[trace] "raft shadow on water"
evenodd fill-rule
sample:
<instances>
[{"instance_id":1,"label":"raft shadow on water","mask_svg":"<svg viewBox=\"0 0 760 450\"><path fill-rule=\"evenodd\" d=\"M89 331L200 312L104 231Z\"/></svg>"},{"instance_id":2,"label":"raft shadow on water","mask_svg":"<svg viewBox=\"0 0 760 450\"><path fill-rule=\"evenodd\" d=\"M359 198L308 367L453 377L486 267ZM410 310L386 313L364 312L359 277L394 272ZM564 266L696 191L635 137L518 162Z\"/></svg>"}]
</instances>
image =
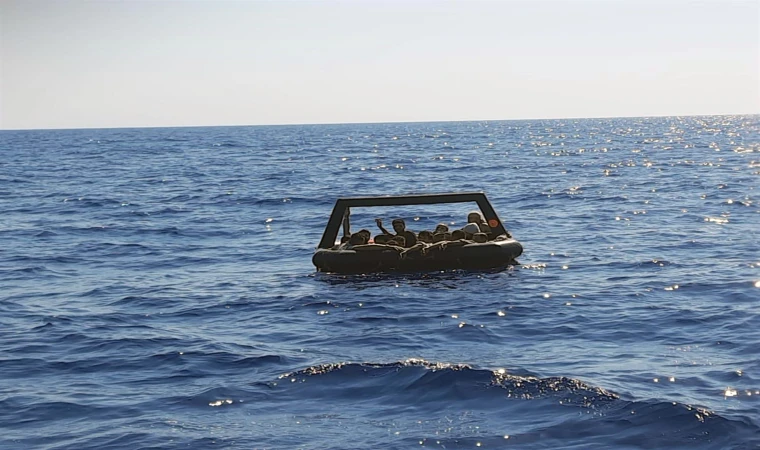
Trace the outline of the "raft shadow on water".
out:
<instances>
[{"instance_id":1,"label":"raft shadow on water","mask_svg":"<svg viewBox=\"0 0 760 450\"><path fill-rule=\"evenodd\" d=\"M315 272L311 275L316 281L331 285L354 287L358 289L402 281L427 287L431 284L447 282L455 282L470 281L474 279L480 279L486 276L497 276L501 274L511 277L516 276L516 269L519 265L493 269L471 270L456 269L428 272L389 272L362 274L339 274L320 272Z\"/></svg>"}]
</instances>

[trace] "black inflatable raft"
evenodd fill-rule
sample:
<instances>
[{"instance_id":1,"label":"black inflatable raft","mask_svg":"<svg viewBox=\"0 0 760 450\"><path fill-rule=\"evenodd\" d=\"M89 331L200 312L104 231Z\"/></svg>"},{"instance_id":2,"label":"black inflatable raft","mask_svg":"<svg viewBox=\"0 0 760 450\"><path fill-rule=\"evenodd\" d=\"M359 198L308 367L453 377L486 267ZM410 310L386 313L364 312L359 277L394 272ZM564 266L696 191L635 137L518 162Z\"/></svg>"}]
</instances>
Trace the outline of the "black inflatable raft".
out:
<instances>
[{"instance_id":1,"label":"black inflatable raft","mask_svg":"<svg viewBox=\"0 0 760 450\"><path fill-rule=\"evenodd\" d=\"M454 193L400 196L343 198L337 200L321 241L312 259L318 271L338 273L367 273L397 271L428 271L452 269L478 270L500 268L516 263L516 258L522 254L523 249L520 243L510 237L484 193ZM491 230L488 242L438 248L424 253L414 252L404 254L392 249L383 249L380 245L371 251L360 251L340 249L335 249L337 235L347 209L353 207L394 206L428 204L457 203L476 202Z\"/></svg>"}]
</instances>

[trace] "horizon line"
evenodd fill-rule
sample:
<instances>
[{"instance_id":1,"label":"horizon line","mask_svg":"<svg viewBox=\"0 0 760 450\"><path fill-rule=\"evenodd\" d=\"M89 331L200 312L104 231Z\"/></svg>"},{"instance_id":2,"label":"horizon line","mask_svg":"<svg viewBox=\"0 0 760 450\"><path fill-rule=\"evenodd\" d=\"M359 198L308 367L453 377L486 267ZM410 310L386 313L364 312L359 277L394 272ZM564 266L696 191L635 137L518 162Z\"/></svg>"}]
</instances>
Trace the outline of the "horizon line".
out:
<instances>
[{"instance_id":1,"label":"horizon line","mask_svg":"<svg viewBox=\"0 0 760 450\"><path fill-rule=\"evenodd\" d=\"M396 124L456 123L479 122L519 122L548 120L546 121L579 120L620 119L642 119L676 117L701 117L760 116L760 112L753 113L730 113L708 114L673 114L633 116L614 116L534 118L508 119L478 119L456 120L435 120L401 121L353 122L331 122L297 123L255 124L202 125L138 126L88 127L63 127L41 128L0 128L0 132L7 131L62 131L85 130L115 130L138 129L183 128L206 128L263 127L313 126L363 125Z\"/></svg>"}]
</instances>

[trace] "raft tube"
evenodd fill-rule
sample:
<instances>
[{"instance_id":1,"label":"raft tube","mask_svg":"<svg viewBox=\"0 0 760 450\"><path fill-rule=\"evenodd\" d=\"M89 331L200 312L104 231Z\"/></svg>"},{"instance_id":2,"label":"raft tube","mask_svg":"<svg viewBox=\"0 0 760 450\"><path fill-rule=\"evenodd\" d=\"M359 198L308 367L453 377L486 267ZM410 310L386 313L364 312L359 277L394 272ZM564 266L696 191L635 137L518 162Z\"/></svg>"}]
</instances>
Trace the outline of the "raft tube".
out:
<instances>
[{"instance_id":1,"label":"raft tube","mask_svg":"<svg viewBox=\"0 0 760 450\"><path fill-rule=\"evenodd\" d=\"M516 258L522 254L523 248L519 242L513 239L507 239L480 243L472 243L457 247L449 247L442 250L433 250L425 255L415 254L407 255L403 257L395 250L368 251L317 249L312 259L313 263L319 272L342 273L365 273L402 271L406 272L429 271L453 269L473 270L494 269L516 264Z\"/></svg>"}]
</instances>

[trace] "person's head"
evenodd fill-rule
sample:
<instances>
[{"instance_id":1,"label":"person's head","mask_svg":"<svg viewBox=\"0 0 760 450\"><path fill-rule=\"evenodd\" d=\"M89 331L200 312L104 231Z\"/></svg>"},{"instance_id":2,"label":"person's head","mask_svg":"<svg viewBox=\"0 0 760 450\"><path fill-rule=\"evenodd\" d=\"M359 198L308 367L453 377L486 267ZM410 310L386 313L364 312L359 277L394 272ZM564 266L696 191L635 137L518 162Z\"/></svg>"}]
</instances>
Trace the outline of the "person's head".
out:
<instances>
[{"instance_id":1,"label":"person's head","mask_svg":"<svg viewBox=\"0 0 760 450\"><path fill-rule=\"evenodd\" d=\"M444 233L435 233L433 236L433 243L444 241L445 239Z\"/></svg>"},{"instance_id":2,"label":"person's head","mask_svg":"<svg viewBox=\"0 0 760 450\"><path fill-rule=\"evenodd\" d=\"M371 233L369 230L365 229L360 229L356 234L363 236L365 242L363 243L368 243L371 237Z\"/></svg>"},{"instance_id":3,"label":"person's head","mask_svg":"<svg viewBox=\"0 0 760 450\"><path fill-rule=\"evenodd\" d=\"M397 218L392 220L392 226L394 230L398 233L404 232L405 228L405 222L402 218Z\"/></svg>"},{"instance_id":4,"label":"person's head","mask_svg":"<svg viewBox=\"0 0 760 450\"><path fill-rule=\"evenodd\" d=\"M451 233L451 239L454 240L465 239L465 232L461 230L453 230Z\"/></svg>"},{"instance_id":5,"label":"person's head","mask_svg":"<svg viewBox=\"0 0 760 450\"><path fill-rule=\"evenodd\" d=\"M365 244L365 238L363 234L355 233L351 235L349 240L349 244L354 245L358 245Z\"/></svg>"},{"instance_id":6,"label":"person's head","mask_svg":"<svg viewBox=\"0 0 760 450\"><path fill-rule=\"evenodd\" d=\"M448 241L452 240L452 233L448 232L444 232L443 235L444 240Z\"/></svg>"},{"instance_id":7,"label":"person's head","mask_svg":"<svg viewBox=\"0 0 760 450\"><path fill-rule=\"evenodd\" d=\"M439 223L436 227L434 233L444 233L449 231L449 229L447 225L443 223Z\"/></svg>"},{"instance_id":8,"label":"person's head","mask_svg":"<svg viewBox=\"0 0 760 450\"><path fill-rule=\"evenodd\" d=\"M375 236L374 241L377 244L387 244L389 241L391 237L388 235L384 234L380 234L380 235Z\"/></svg>"},{"instance_id":9,"label":"person's head","mask_svg":"<svg viewBox=\"0 0 760 450\"><path fill-rule=\"evenodd\" d=\"M475 233L472 238L474 242L479 243L484 243L488 241L488 237L486 233L478 232L480 233Z\"/></svg>"},{"instance_id":10,"label":"person's head","mask_svg":"<svg viewBox=\"0 0 760 450\"><path fill-rule=\"evenodd\" d=\"M480 228L477 223L469 223L462 228L463 229L461 230L465 232L467 239L471 239L474 234L480 232Z\"/></svg>"},{"instance_id":11,"label":"person's head","mask_svg":"<svg viewBox=\"0 0 760 450\"><path fill-rule=\"evenodd\" d=\"M476 224L484 222L484 220L480 212L476 211L471 211L467 216L467 222L470 223L476 223Z\"/></svg>"},{"instance_id":12,"label":"person's head","mask_svg":"<svg viewBox=\"0 0 760 450\"><path fill-rule=\"evenodd\" d=\"M418 236L418 240L425 243L432 243L433 241L433 233L427 230L424 230L419 232Z\"/></svg>"},{"instance_id":13,"label":"person's head","mask_svg":"<svg viewBox=\"0 0 760 450\"><path fill-rule=\"evenodd\" d=\"M400 247L404 247L406 242L405 238L402 236L393 236L391 239L390 243L392 243L392 244Z\"/></svg>"}]
</instances>

